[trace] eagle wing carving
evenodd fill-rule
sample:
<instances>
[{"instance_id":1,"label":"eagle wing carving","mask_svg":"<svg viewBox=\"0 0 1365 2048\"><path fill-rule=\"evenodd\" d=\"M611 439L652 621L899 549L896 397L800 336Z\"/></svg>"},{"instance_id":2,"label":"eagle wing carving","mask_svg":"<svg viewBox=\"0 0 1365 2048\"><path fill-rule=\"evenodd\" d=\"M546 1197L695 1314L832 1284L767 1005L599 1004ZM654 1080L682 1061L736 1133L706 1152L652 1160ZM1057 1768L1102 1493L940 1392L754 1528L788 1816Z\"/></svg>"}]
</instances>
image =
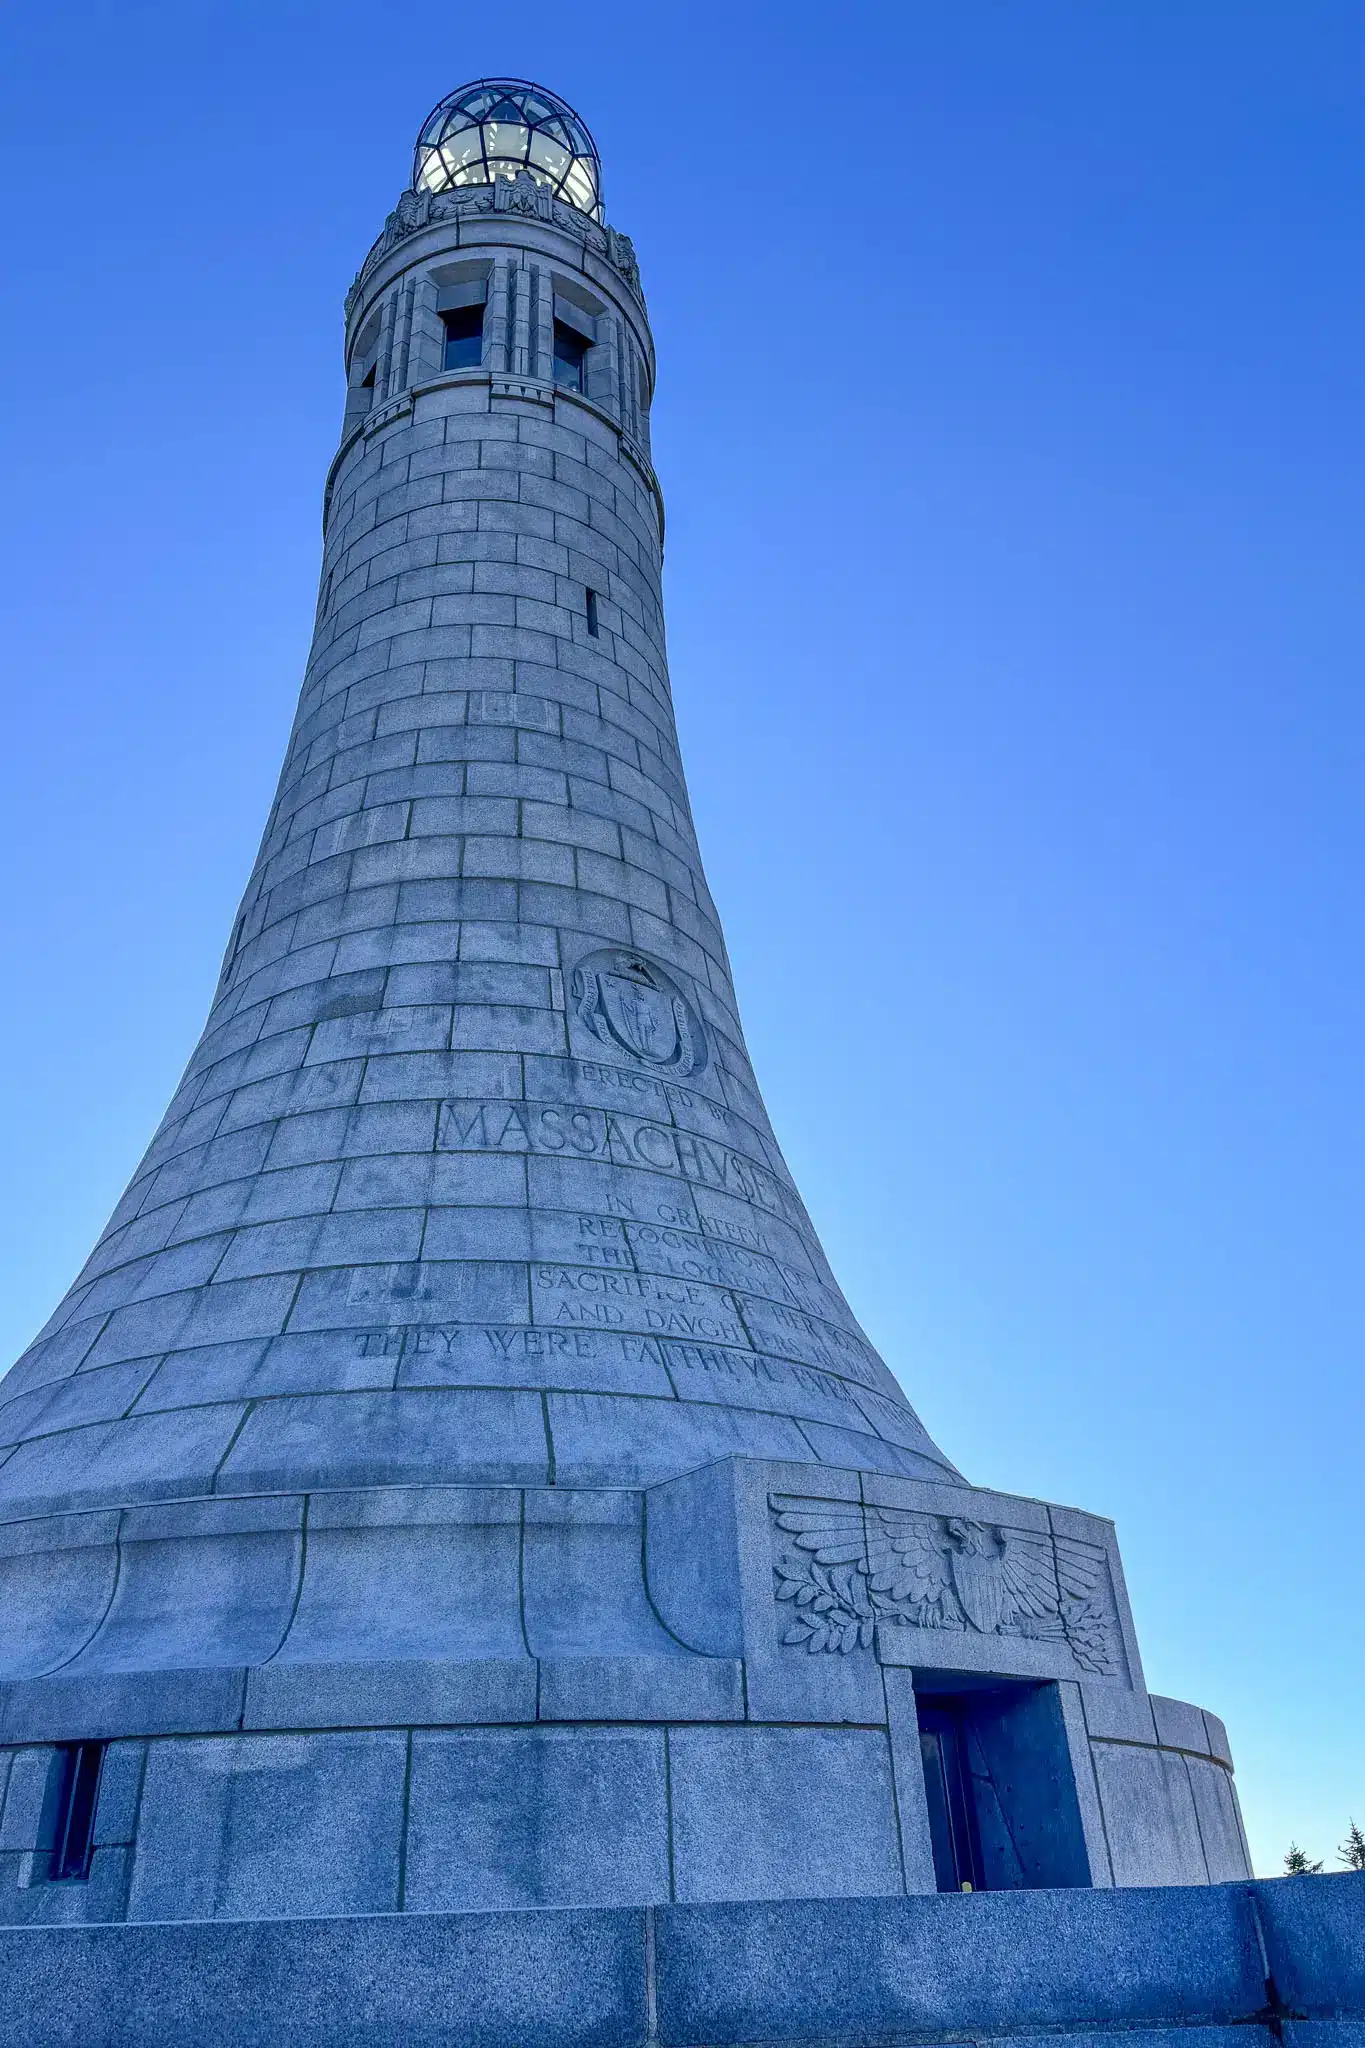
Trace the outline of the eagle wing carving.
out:
<instances>
[{"instance_id":1,"label":"eagle wing carving","mask_svg":"<svg viewBox=\"0 0 1365 2048\"><path fill-rule=\"evenodd\" d=\"M1033 1637L1060 1638L1064 1633L1059 1592L1051 1541L1044 1535L1011 1529L998 1532L1002 1548L1001 1568L1005 1595L1002 1626L1017 1627L1019 1633Z\"/></svg>"},{"instance_id":2,"label":"eagle wing carving","mask_svg":"<svg viewBox=\"0 0 1365 2048\"><path fill-rule=\"evenodd\" d=\"M868 1568L871 1588L897 1610L900 1617L922 1626L962 1627L961 1609L953 1590L947 1557L937 1537L937 1522L911 1513L879 1509L868 1510L867 1533Z\"/></svg>"},{"instance_id":3,"label":"eagle wing carving","mask_svg":"<svg viewBox=\"0 0 1365 2048\"><path fill-rule=\"evenodd\" d=\"M1061 1613L1066 1638L1080 1668L1107 1676L1115 1675L1119 1668L1109 1595L1107 1563L1103 1553L1090 1545L1060 1537L1055 1541Z\"/></svg>"},{"instance_id":4,"label":"eagle wing carving","mask_svg":"<svg viewBox=\"0 0 1365 2048\"><path fill-rule=\"evenodd\" d=\"M772 1502L777 1527L790 1536L795 1546L823 1565L856 1564L860 1570L866 1571L866 1550L862 1509L859 1503L827 1502L774 1496Z\"/></svg>"}]
</instances>

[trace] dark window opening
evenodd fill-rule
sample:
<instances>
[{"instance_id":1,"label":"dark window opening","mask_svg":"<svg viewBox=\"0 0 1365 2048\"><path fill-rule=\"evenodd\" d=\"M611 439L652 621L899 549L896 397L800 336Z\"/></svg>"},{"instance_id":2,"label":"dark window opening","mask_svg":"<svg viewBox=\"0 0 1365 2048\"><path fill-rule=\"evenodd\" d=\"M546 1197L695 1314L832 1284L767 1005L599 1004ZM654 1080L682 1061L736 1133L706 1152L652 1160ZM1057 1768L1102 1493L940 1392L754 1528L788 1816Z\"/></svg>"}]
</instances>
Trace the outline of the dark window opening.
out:
<instances>
[{"instance_id":1,"label":"dark window opening","mask_svg":"<svg viewBox=\"0 0 1365 2048\"><path fill-rule=\"evenodd\" d=\"M449 310L442 315L445 334L443 369L448 370L479 367L482 362L484 307L481 303Z\"/></svg>"},{"instance_id":2,"label":"dark window opening","mask_svg":"<svg viewBox=\"0 0 1365 2048\"><path fill-rule=\"evenodd\" d=\"M584 362L589 344L585 339L563 323L555 321L553 332L553 375L555 384L568 389L582 391Z\"/></svg>"},{"instance_id":3,"label":"dark window opening","mask_svg":"<svg viewBox=\"0 0 1365 2048\"><path fill-rule=\"evenodd\" d=\"M598 637L600 629L599 624L598 594L589 587L586 591L586 612L587 632L594 637Z\"/></svg>"},{"instance_id":4,"label":"dark window opening","mask_svg":"<svg viewBox=\"0 0 1365 2048\"><path fill-rule=\"evenodd\" d=\"M53 1881L86 1880L91 1862L97 1797L106 1744L98 1741L64 1745L59 1752L61 1778L58 1788L51 1868Z\"/></svg>"},{"instance_id":5,"label":"dark window opening","mask_svg":"<svg viewBox=\"0 0 1365 2048\"><path fill-rule=\"evenodd\" d=\"M367 411L373 406L375 395L377 360L369 369L361 380L359 388L364 395L363 409Z\"/></svg>"},{"instance_id":6,"label":"dark window opening","mask_svg":"<svg viewBox=\"0 0 1365 2048\"><path fill-rule=\"evenodd\" d=\"M936 1884L940 1892L974 1891L981 1888L981 1858L974 1799L967 1756L965 1716L959 1706L946 1703L940 1706L919 1705L920 1738Z\"/></svg>"}]
</instances>

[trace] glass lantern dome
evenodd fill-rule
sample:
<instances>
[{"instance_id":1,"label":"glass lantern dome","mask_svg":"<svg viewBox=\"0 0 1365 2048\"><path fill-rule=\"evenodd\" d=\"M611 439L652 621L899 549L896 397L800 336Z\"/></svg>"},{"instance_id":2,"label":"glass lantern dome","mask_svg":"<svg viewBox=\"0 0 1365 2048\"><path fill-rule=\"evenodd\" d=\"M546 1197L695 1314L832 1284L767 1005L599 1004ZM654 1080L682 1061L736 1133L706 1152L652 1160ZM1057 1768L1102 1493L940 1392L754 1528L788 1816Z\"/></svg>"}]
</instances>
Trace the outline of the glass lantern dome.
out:
<instances>
[{"instance_id":1,"label":"glass lantern dome","mask_svg":"<svg viewBox=\"0 0 1365 2048\"><path fill-rule=\"evenodd\" d=\"M540 86L522 80L486 79L464 86L445 98L424 122L415 149L413 189L442 193L454 187L489 183L527 170L536 182L596 221L602 219L600 159L588 129L567 104Z\"/></svg>"}]
</instances>

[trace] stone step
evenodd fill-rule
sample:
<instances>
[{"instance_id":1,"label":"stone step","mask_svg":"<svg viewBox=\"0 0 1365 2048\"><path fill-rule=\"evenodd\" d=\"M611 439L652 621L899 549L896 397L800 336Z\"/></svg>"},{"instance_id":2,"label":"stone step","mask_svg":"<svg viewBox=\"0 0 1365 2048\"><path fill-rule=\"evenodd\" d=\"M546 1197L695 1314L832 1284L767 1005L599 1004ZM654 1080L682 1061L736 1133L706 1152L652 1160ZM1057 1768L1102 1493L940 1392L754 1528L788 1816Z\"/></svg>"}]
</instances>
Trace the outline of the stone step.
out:
<instances>
[{"instance_id":1,"label":"stone step","mask_svg":"<svg viewBox=\"0 0 1365 2048\"><path fill-rule=\"evenodd\" d=\"M0 2048L164 2048L168 2042L203 2048L385 2048L438 2042L447 2048L902 2048L922 2042L973 2048L1036 2048L1057 2040L1100 2048L1247 2048L1272 2039L1299 2048L1358 2048L1365 2039L1365 1874L1188 1889L1021 1892L926 1898L763 1902L749 1905L0 1929Z\"/></svg>"}]
</instances>

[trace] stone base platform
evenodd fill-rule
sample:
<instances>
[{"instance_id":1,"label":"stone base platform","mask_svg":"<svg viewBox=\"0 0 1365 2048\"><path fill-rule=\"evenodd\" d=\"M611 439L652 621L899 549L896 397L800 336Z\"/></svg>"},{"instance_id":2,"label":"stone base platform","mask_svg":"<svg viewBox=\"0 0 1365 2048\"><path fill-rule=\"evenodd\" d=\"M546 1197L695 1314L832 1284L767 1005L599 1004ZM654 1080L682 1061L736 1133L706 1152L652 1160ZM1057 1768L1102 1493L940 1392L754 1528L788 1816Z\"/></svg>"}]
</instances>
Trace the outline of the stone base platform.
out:
<instances>
[{"instance_id":1,"label":"stone base platform","mask_svg":"<svg viewBox=\"0 0 1365 2048\"><path fill-rule=\"evenodd\" d=\"M966 1879L978 1891L1214 1885L1250 1879L1225 1727L1213 1713L1146 1691L1113 1525L1075 1510L964 1485L730 1457L647 1487L370 1486L89 1508L0 1525L0 1925L497 1912L931 1894ZM73 1746L101 1749L87 1865L78 1882L50 1882ZM972 1867L943 1867L945 1801L960 1794Z\"/></svg>"},{"instance_id":2,"label":"stone base platform","mask_svg":"<svg viewBox=\"0 0 1365 2048\"><path fill-rule=\"evenodd\" d=\"M771 1902L711 1906L0 1929L0 2045L11 2048L396 2048L429 2043L448 2048L880 2048L927 2042L1035 2048L1059 2039L1093 2048L1245 2048L1276 2040L1298 2048L1360 2048L1365 2042L1365 1875L1204 1887Z\"/></svg>"}]
</instances>

